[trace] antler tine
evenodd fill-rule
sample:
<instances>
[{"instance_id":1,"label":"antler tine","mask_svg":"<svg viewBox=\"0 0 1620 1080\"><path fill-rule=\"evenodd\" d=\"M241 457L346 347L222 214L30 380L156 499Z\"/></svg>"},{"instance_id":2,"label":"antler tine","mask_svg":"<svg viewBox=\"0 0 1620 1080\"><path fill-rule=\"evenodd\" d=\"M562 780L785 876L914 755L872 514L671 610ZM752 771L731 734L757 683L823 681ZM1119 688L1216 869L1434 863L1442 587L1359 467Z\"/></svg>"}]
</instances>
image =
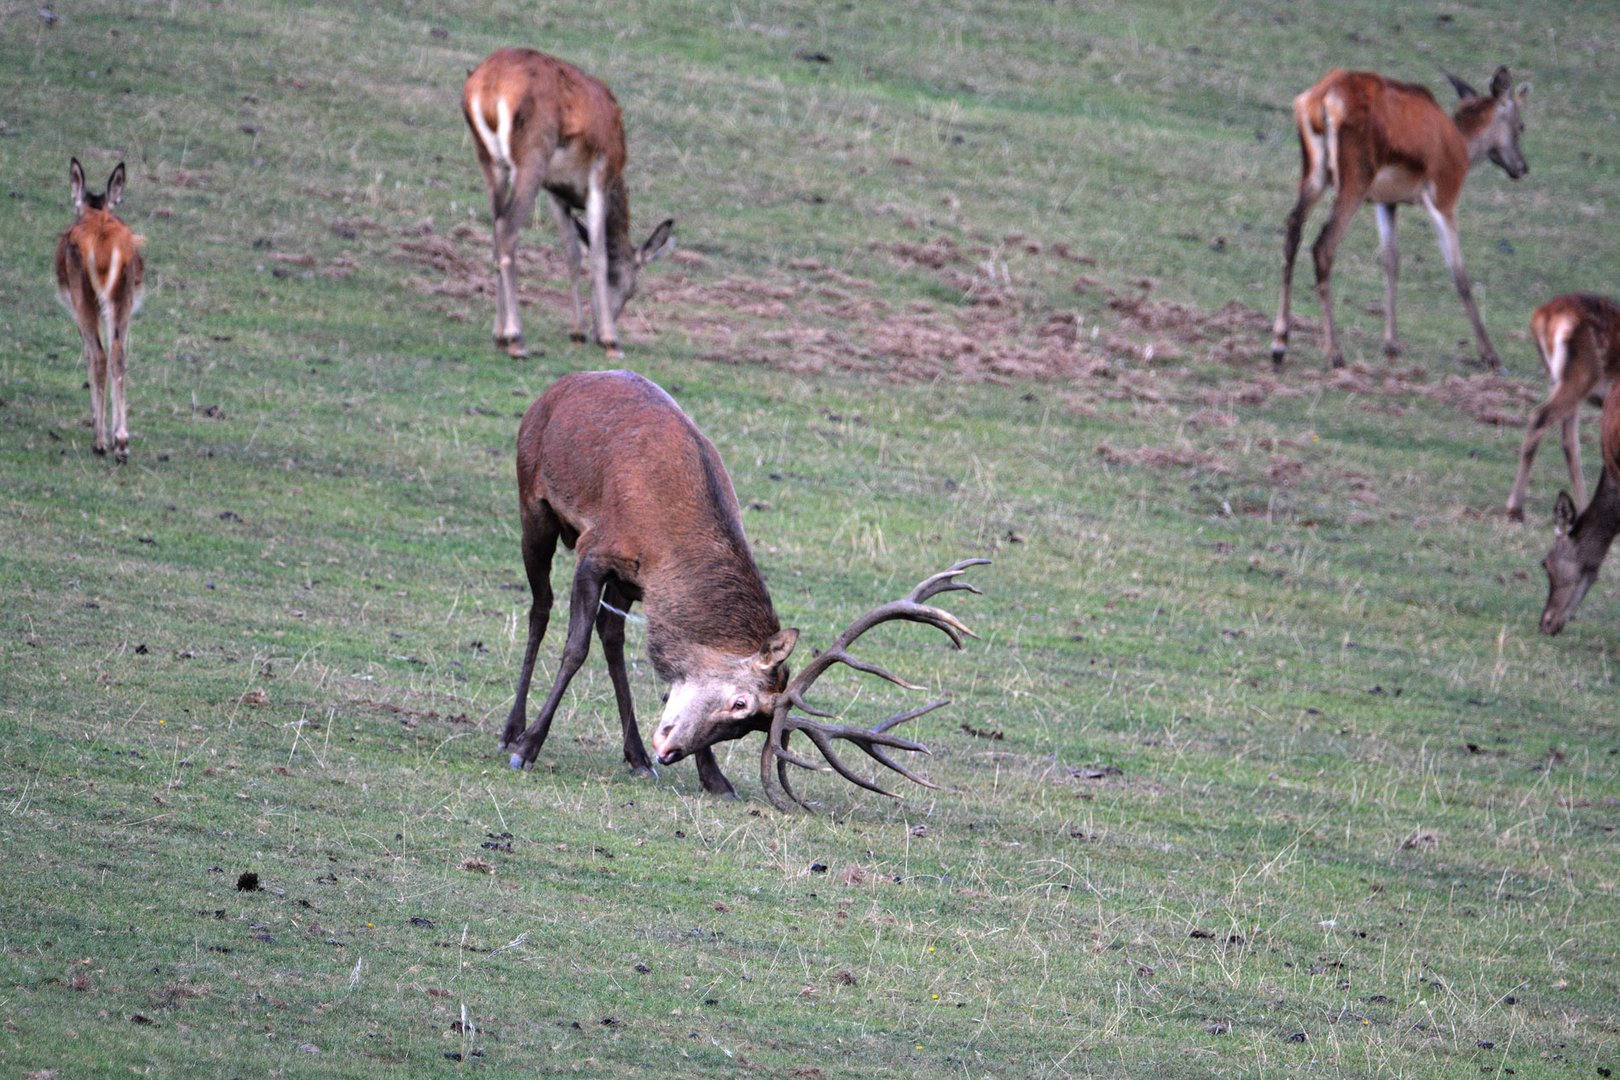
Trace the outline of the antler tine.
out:
<instances>
[{"instance_id":1,"label":"antler tine","mask_svg":"<svg viewBox=\"0 0 1620 1080\"><path fill-rule=\"evenodd\" d=\"M780 696L761 754L761 784L773 806L786 810L781 794L808 810L788 781L788 765L815 771L833 770L857 786L893 798L897 795L849 770L832 746L834 738L852 743L876 763L923 787L938 789L936 784L892 759L886 751L892 749L928 754L926 745L888 733L890 729L951 703L948 697L895 715L868 729L826 722L837 715L810 705L804 697L816 680L836 663L911 690L923 689L876 665L856 658L847 651L854 641L871 628L886 621L910 621L932 626L945 634L955 648L961 649L965 638L978 636L949 611L924 603L933 596L951 591L981 592L973 584L956 579L970 568L990 563L986 558L964 559L918 583L905 597L880 605L854 621L825 651L815 656L791 681ZM822 754L824 766L788 751L787 740L794 731L802 732ZM795 708L808 715L795 717ZM776 775L774 784L771 775L773 761Z\"/></svg>"}]
</instances>

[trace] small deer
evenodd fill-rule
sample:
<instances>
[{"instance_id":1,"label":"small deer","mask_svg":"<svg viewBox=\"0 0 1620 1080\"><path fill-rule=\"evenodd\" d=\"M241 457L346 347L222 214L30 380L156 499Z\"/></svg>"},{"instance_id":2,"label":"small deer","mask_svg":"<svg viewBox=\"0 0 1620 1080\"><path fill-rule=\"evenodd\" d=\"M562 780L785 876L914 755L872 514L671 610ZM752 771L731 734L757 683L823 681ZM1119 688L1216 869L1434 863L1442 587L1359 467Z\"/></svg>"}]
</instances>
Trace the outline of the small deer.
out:
<instances>
[{"instance_id":1,"label":"small deer","mask_svg":"<svg viewBox=\"0 0 1620 1080\"><path fill-rule=\"evenodd\" d=\"M923 582L906 597L868 612L793 679L787 666L800 632L782 628L745 536L734 488L715 447L661 387L630 371L600 371L567 374L545 391L526 412L517 435L517 467L524 565L533 597L515 698L500 743L515 769L530 766L542 748L563 693L587 656L593 622L603 648L620 718L625 762L639 775L656 773L637 727L623 658L626 611L638 600L646 612L648 653L657 674L671 685L652 743L663 765L692 756L704 791L731 797L737 793L714 759L713 744L759 731L769 732L761 763L762 786L775 806L785 806L770 779L773 762L787 796L799 802L786 779L786 765L821 768L787 750L790 734L802 731L837 772L864 788L890 794L847 768L833 751L832 740L849 741L884 766L926 787L933 784L888 757L886 748L927 753L923 745L889 734L889 729L947 703L939 700L864 730L792 714L792 710L828 717L804 702L809 687L830 665L841 663L909 687L891 673L852 658L846 649L860 634L884 621L905 620L935 626L959 649L971 632L951 614L924 602L942 591L976 588L955 579L982 560L965 560ZM525 725L530 681L553 601L549 569L559 540L576 552L566 643L554 684L531 725Z\"/></svg>"},{"instance_id":2,"label":"small deer","mask_svg":"<svg viewBox=\"0 0 1620 1080\"><path fill-rule=\"evenodd\" d=\"M78 326L89 376L93 422L93 452L104 456L108 448L105 394L110 380L112 395L113 444L115 461L121 464L128 461L130 438L127 423L126 376L130 320L143 300L144 267L140 240L112 211L123 199L126 169L121 161L110 175L104 195L88 192L83 169L75 157L70 163L70 181L76 221L58 240L54 258L58 297Z\"/></svg>"},{"instance_id":3,"label":"small deer","mask_svg":"<svg viewBox=\"0 0 1620 1080\"><path fill-rule=\"evenodd\" d=\"M1335 369L1344 363L1333 315L1330 281L1335 252L1360 206L1371 200L1376 206L1385 289L1383 350L1388 357L1400 354L1394 310L1399 257L1396 239L1396 209L1401 203L1422 205L1434 225L1443 256L1476 337L1483 363L1494 371L1502 368L1476 307L1462 257L1455 216L1457 201L1471 165L1486 157L1517 181L1529 171L1519 146L1528 83L1515 91L1507 67L1497 69L1487 94L1480 94L1462 80L1447 74L1462 101L1448 117L1426 88L1366 72L1332 71L1293 101L1303 163L1297 199L1286 220L1282 291L1271 351L1274 365L1284 361L1289 334L1291 280L1304 222L1329 185L1335 196L1329 220L1312 247L1323 327L1325 356Z\"/></svg>"},{"instance_id":4,"label":"small deer","mask_svg":"<svg viewBox=\"0 0 1620 1080\"><path fill-rule=\"evenodd\" d=\"M1608 298L1587 294L1568 294L1559 296L1536 309L1531 318L1531 333L1547 372L1550 386L1549 398L1532 412L1520 451L1518 471L1505 508L1510 520L1524 521L1523 507L1533 458L1546 431L1555 424L1562 424L1562 446L1570 474L1577 510L1587 505L1586 488L1581 468L1578 435L1579 410L1583 400L1601 406L1608 389L1620 373L1620 305Z\"/></svg>"},{"instance_id":5,"label":"small deer","mask_svg":"<svg viewBox=\"0 0 1620 1080\"><path fill-rule=\"evenodd\" d=\"M640 268L673 249L673 219L663 221L639 248L631 242L629 200L624 175L627 155L620 107L608 87L570 64L531 49L503 48L492 54L470 74L464 86L462 107L490 194L493 213L493 252L498 274L495 344L515 357L525 356L516 279L516 249L519 232L531 215L539 192L544 189L564 248L572 293L572 341L586 342L580 297L581 245L589 265L593 335L611 360L622 357L615 321L635 291ZM573 213L584 213L582 224Z\"/></svg>"},{"instance_id":6,"label":"small deer","mask_svg":"<svg viewBox=\"0 0 1620 1080\"><path fill-rule=\"evenodd\" d=\"M1549 580L1549 595L1540 620L1540 631L1552 636L1561 632L1595 581L1603 561L1620 526L1620 381L1612 385L1605 399L1600 423L1602 470L1593 500L1578 514L1569 494L1561 490L1555 503L1555 541L1542 563Z\"/></svg>"}]
</instances>

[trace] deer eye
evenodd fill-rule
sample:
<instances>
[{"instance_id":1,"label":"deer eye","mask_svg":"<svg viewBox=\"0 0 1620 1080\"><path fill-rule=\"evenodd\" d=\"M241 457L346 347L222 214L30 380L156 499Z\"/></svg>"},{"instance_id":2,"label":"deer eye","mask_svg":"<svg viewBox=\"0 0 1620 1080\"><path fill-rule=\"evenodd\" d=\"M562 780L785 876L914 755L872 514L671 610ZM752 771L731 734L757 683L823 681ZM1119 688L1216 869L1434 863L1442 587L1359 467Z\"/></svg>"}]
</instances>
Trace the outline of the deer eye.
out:
<instances>
[{"instance_id":1,"label":"deer eye","mask_svg":"<svg viewBox=\"0 0 1620 1080\"><path fill-rule=\"evenodd\" d=\"M732 712L743 712L747 710L748 704L746 699L738 697L732 704Z\"/></svg>"}]
</instances>

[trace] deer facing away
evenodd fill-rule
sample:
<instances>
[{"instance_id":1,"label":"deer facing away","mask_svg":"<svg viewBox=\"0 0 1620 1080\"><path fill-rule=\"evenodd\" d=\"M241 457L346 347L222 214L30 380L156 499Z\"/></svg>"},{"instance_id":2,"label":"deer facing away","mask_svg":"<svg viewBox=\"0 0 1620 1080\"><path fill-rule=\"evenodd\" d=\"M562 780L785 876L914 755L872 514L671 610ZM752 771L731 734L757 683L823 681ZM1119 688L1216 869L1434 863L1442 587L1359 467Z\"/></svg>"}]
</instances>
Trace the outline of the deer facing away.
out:
<instances>
[{"instance_id":1,"label":"deer facing away","mask_svg":"<svg viewBox=\"0 0 1620 1080\"><path fill-rule=\"evenodd\" d=\"M1578 434L1579 410L1584 400L1601 407L1608 389L1620 373L1620 305L1607 298L1588 294L1565 294L1542 305L1532 314L1530 329L1549 378L1550 392L1547 400L1532 412L1520 451L1518 471L1505 508L1510 519L1521 522L1530 469L1540 440L1554 424L1561 424L1562 446L1570 474L1576 510L1587 506L1585 483L1581 468Z\"/></svg>"},{"instance_id":2,"label":"deer facing away","mask_svg":"<svg viewBox=\"0 0 1620 1080\"><path fill-rule=\"evenodd\" d=\"M519 232L531 215L539 193L544 191L560 236L569 270L572 302L571 339L586 341L579 289L582 252L588 266L593 334L611 360L621 356L615 320L635 291L640 268L674 248L673 219L663 221L640 247L631 242L629 197L624 175L627 157L620 106L607 86L570 64L531 49L502 48L471 72L464 86L462 108L490 194L493 214L493 253L498 275L495 344L516 358L526 355L519 312L515 257Z\"/></svg>"},{"instance_id":3,"label":"deer facing away","mask_svg":"<svg viewBox=\"0 0 1620 1080\"><path fill-rule=\"evenodd\" d=\"M743 531L739 506L730 479L714 446L661 388L631 371L577 372L561 377L532 404L519 426L517 461L523 559L533 598L515 699L501 739L516 769L532 764L543 745L563 693L587 655L593 623L601 642L620 717L625 761L640 774L655 771L637 728L624 662L625 613L635 601L644 605L649 658L670 689L652 741L661 764L692 756L706 792L735 795L713 755L713 744L759 731L768 733L761 761L761 784L775 806L785 806L770 776L773 764L783 792L797 802L785 767L823 768L788 749L791 734L803 733L834 770L864 788L883 790L847 768L833 749L834 739L852 743L877 762L920 784L934 786L887 755L889 749L926 752L925 746L889 733L890 728L946 703L940 700L864 729L829 723L804 697L813 681L837 662L909 687L890 673L852 657L847 649L860 634L884 621L913 621L936 627L958 647L971 632L950 613L925 602L942 591L979 591L956 578L981 560L962 561L918 585L907 597L872 609L793 678L786 664L800 633L782 628ZM566 642L555 681L532 724L525 726L529 685L553 601L549 569L559 540L576 551Z\"/></svg>"},{"instance_id":4,"label":"deer facing away","mask_svg":"<svg viewBox=\"0 0 1620 1080\"><path fill-rule=\"evenodd\" d=\"M88 192L83 169L75 157L70 164L70 184L77 220L58 239L54 260L58 297L79 329L90 382L94 453L104 455L108 448L106 395L110 385L114 457L119 464L128 461L130 435L127 424L126 378L130 320L143 301L144 269L140 240L112 211L123 199L126 169L121 161L112 171L104 194Z\"/></svg>"}]
</instances>

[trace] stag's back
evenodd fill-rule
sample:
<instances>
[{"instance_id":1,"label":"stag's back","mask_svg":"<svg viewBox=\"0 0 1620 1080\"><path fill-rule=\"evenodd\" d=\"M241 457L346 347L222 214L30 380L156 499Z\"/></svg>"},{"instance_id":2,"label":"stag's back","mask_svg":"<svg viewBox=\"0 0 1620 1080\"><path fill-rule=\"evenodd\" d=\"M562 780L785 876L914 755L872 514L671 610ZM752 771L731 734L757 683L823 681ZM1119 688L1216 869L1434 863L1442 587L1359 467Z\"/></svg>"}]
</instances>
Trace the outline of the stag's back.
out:
<instances>
[{"instance_id":1,"label":"stag's back","mask_svg":"<svg viewBox=\"0 0 1620 1080\"><path fill-rule=\"evenodd\" d=\"M649 651L656 666L689 644L750 653L779 628L769 595L746 540L734 488L714 445L659 386L631 371L574 372L558 380L530 407L519 429L517 459L520 500L526 516L546 507L561 520L563 541L587 557L609 561L617 578L640 593L649 623Z\"/></svg>"}]
</instances>

